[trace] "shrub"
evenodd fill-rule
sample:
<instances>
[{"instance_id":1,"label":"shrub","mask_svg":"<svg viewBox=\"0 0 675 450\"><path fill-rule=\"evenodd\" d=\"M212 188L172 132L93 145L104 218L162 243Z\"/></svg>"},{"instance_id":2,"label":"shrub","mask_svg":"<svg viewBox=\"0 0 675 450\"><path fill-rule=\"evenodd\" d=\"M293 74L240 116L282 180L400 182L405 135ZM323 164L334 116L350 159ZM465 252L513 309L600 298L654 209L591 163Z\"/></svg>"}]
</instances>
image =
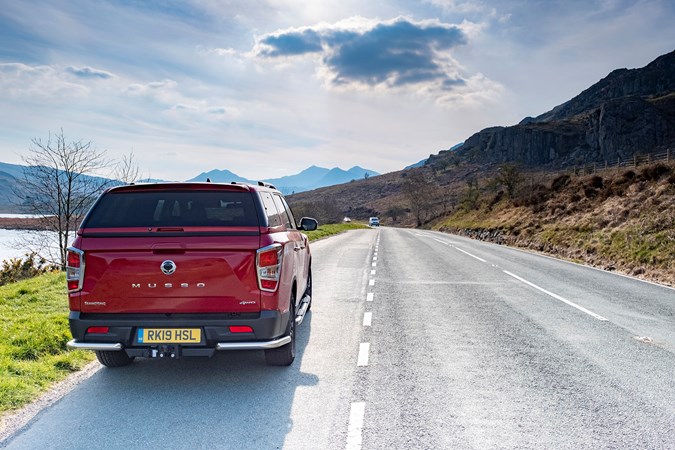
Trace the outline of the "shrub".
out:
<instances>
[{"instance_id":1,"label":"shrub","mask_svg":"<svg viewBox=\"0 0 675 450\"><path fill-rule=\"evenodd\" d=\"M599 176L596 175L590 178L590 185L592 188L599 189L603 188L603 178Z\"/></svg>"},{"instance_id":2,"label":"shrub","mask_svg":"<svg viewBox=\"0 0 675 450\"><path fill-rule=\"evenodd\" d=\"M536 184L528 190L523 192L519 197L514 203L515 206L532 206L541 205L548 200L549 196L549 191L544 185L540 184ZM537 211L541 211L540 207Z\"/></svg>"},{"instance_id":3,"label":"shrub","mask_svg":"<svg viewBox=\"0 0 675 450\"><path fill-rule=\"evenodd\" d=\"M555 191L559 191L565 187L570 183L571 179L570 175L565 174L557 177L552 181L551 186L551 190Z\"/></svg>"},{"instance_id":4,"label":"shrub","mask_svg":"<svg viewBox=\"0 0 675 450\"><path fill-rule=\"evenodd\" d=\"M672 172L670 168L662 164L654 164L656 165L647 166L641 169L640 173L640 177L645 180L650 181L656 181L665 175L669 174Z\"/></svg>"},{"instance_id":5,"label":"shrub","mask_svg":"<svg viewBox=\"0 0 675 450\"><path fill-rule=\"evenodd\" d=\"M26 254L24 258L14 258L3 261L0 267L0 286L21 280L35 277L53 270L52 266L48 265L46 261L33 253Z\"/></svg>"}]
</instances>

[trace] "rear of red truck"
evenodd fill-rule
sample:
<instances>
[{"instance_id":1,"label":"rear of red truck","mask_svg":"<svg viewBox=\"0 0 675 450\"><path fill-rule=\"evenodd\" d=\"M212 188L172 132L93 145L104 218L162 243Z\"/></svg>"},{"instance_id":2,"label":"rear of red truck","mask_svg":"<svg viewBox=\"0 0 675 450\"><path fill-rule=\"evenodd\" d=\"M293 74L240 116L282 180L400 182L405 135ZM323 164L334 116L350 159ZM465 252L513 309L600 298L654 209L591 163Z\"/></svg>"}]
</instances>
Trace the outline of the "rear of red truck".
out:
<instances>
[{"instance_id":1,"label":"rear of red truck","mask_svg":"<svg viewBox=\"0 0 675 450\"><path fill-rule=\"evenodd\" d=\"M198 183L165 183L117 187L104 193L86 216L68 253L67 268L71 331L74 338L68 346L96 351L100 363L111 367L127 365L136 357L179 358L185 356L212 356L216 350L265 350L267 362L274 365L290 365L295 357L295 327L300 324L311 303L311 257L307 237L300 231L316 228L316 220L303 218L301 227L296 225L289 207L279 192L265 185Z\"/></svg>"}]
</instances>

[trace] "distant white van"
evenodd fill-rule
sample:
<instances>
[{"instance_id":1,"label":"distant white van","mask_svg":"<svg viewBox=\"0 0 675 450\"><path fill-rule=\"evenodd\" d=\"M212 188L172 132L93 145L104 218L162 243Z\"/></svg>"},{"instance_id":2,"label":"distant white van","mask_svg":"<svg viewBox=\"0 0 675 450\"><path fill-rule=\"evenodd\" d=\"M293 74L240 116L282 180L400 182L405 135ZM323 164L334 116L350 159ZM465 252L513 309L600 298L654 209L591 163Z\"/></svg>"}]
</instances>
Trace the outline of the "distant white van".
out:
<instances>
[{"instance_id":1,"label":"distant white van","mask_svg":"<svg viewBox=\"0 0 675 450\"><path fill-rule=\"evenodd\" d=\"M369 226L374 227L379 226L379 218L377 217L370 217L369 222Z\"/></svg>"}]
</instances>

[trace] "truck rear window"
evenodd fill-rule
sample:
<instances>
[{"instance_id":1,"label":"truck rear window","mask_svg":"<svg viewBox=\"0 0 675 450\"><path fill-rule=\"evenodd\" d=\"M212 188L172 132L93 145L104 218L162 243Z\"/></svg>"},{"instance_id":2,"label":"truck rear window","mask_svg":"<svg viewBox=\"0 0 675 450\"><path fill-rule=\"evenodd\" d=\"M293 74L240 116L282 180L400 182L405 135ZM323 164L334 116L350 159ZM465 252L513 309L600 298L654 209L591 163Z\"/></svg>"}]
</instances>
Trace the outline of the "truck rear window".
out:
<instances>
[{"instance_id":1,"label":"truck rear window","mask_svg":"<svg viewBox=\"0 0 675 450\"><path fill-rule=\"evenodd\" d=\"M139 190L135 191L110 192L104 195L92 210L83 226L89 228L145 227L222 226L258 226L258 220L252 197L250 192L184 190L176 191Z\"/></svg>"}]
</instances>

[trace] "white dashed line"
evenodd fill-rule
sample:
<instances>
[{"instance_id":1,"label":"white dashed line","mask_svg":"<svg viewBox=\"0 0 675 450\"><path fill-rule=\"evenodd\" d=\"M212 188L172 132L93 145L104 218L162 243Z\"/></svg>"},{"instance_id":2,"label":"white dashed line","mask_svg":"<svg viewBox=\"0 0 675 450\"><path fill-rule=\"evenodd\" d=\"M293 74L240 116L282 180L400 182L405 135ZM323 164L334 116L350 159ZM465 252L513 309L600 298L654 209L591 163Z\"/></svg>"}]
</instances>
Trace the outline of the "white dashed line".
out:
<instances>
[{"instance_id":1,"label":"white dashed line","mask_svg":"<svg viewBox=\"0 0 675 450\"><path fill-rule=\"evenodd\" d=\"M357 366L361 367L369 365L368 364L370 343L360 343L359 351L357 361Z\"/></svg>"},{"instance_id":2,"label":"white dashed line","mask_svg":"<svg viewBox=\"0 0 675 450\"><path fill-rule=\"evenodd\" d=\"M346 450L362 450L362 434L365 411L365 402L355 402L351 404L348 428L348 432Z\"/></svg>"},{"instance_id":3,"label":"white dashed line","mask_svg":"<svg viewBox=\"0 0 675 450\"><path fill-rule=\"evenodd\" d=\"M364 313L363 322L363 326L365 327L367 326L371 326L372 322L372 312L366 312Z\"/></svg>"},{"instance_id":4,"label":"white dashed line","mask_svg":"<svg viewBox=\"0 0 675 450\"><path fill-rule=\"evenodd\" d=\"M452 247L459 251L463 253L484 263L487 263L487 261L481 258L463 250L462 249L457 247Z\"/></svg>"},{"instance_id":5,"label":"white dashed line","mask_svg":"<svg viewBox=\"0 0 675 450\"><path fill-rule=\"evenodd\" d=\"M609 320L583 307L560 296L544 289L514 274L504 270L503 272L512 277L542 292L575 308L601 321L607 321Z\"/></svg>"},{"instance_id":6,"label":"white dashed line","mask_svg":"<svg viewBox=\"0 0 675 450\"><path fill-rule=\"evenodd\" d=\"M375 282L375 280L374 279L370 279L369 282L369 286L374 286Z\"/></svg>"},{"instance_id":7,"label":"white dashed line","mask_svg":"<svg viewBox=\"0 0 675 450\"><path fill-rule=\"evenodd\" d=\"M377 263L375 262L373 262L372 265L372 267L376 267Z\"/></svg>"},{"instance_id":8,"label":"white dashed line","mask_svg":"<svg viewBox=\"0 0 675 450\"><path fill-rule=\"evenodd\" d=\"M447 242L436 238L431 238L434 240L445 245L446 245L450 246L463 253L484 263L487 263L487 261L466 251Z\"/></svg>"},{"instance_id":9,"label":"white dashed line","mask_svg":"<svg viewBox=\"0 0 675 450\"><path fill-rule=\"evenodd\" d=\"M375 275L376 274L376 270L371 270L371 275Z\"/></svg>"},{"instance_id":10,"label":"white dashed line","mask_svg":"<svg viewBox=\"0 0 675 450\"><path fill-rule=\"evenodd\" d=\"M377 261L377 256L374 256L373 259L373 261Z\"/></svg>"},{"instance_id":11,"label":"white dashed line","mask_svg":"<svg viewBox=\"0 0 675 450\"><path fill-rule=\"evenodd\" d=\"M372 293L367 293L367 296L366 301L371 302L372 302L374 298L374 294Z\"/></svg>"}]
</instances>

